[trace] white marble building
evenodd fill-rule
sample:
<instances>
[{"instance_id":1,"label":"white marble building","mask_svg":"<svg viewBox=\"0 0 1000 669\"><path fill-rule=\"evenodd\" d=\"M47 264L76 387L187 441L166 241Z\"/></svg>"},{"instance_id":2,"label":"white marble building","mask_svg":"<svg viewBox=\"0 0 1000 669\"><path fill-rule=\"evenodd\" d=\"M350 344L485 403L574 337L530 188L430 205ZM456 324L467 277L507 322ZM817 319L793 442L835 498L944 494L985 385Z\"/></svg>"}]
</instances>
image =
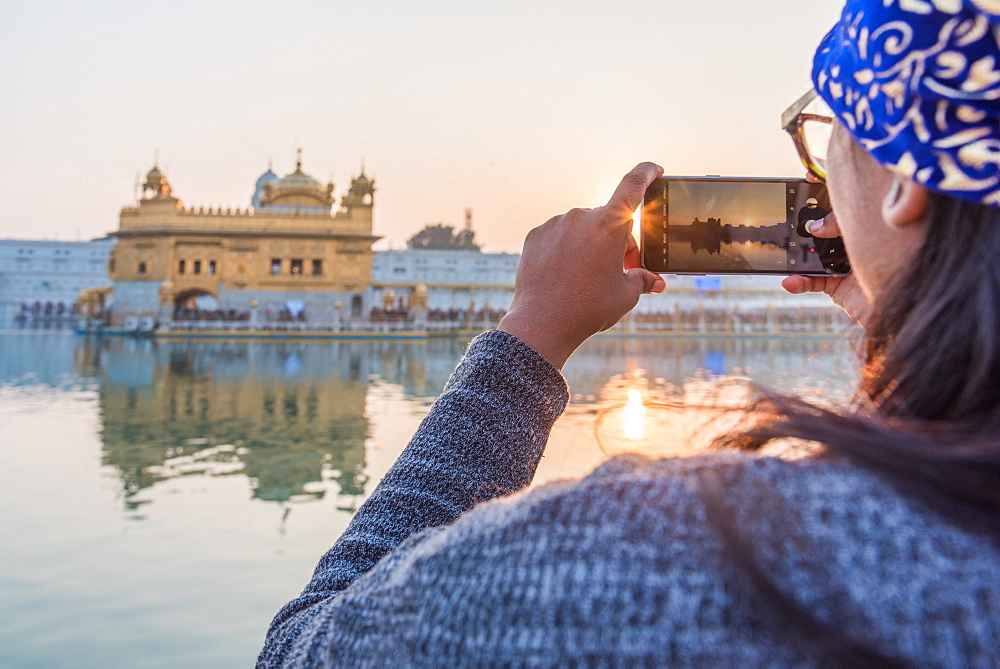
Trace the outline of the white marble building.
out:
<instances>
[{"instance_id":1,"label":"white marble building","mask_svg":"<svg viewBox=\"0 0 1000 669\"><path fill-rule=\"evenodd\" d=\"M424 284L427 288L429 310L479 310L487 307L493 310L506 310L511 303L519 254L505 253L482 253L473 251L407 249L376 252L373 259L372 278L368 303L374 305L385 305L388 291L392 291L392 302L396 308L405 308L418 285ZM825 308L831 306L827 297L821 294L789 295L780 286L781 276L730 275L726 276L666 276L667 290L663 294L642 296L636 310L640 314L689 312L699 309L733 311L764 311L771 309Z\"/></svg>"},{"instance_id":2,"label":"white marble building","mask_svg":"<svg viewBox=\"0 0 1000 669\"><path fill-rule=\"evenodd\" d=\"M779 286L783 276L751 275L702 276L680 276L666 275L665 280L668 287L664 293L656 295L643 295L636 309L637 313L649 313L681 311L694 311L698 309L733 311L765 311L769 309L825 308L833 305L824 294L790 295Z\"/></svg>"},{"instance_id":3,"label":"white marble building","mask_svg":"<svg viewBox=\"0 0 1000 669\"><path fill-rule=\"evenodd\" d=\"M10 327L20 321L22 316L26 322L70 320L78 297L85 290L111 286L107 268L109 254L116 241L112 238L101 238L89 241L0 240L0 327Z\"/></svg>"},{"instance_id":4,"label":"white marble building","mask_svg":"<svg viewBox=\"0 0 1000 669\"><path fill-rule=\"evenodd\" d=\"M446 250L407 249L375 252L366 303L384 309L391 298L392 309L406 311L419 285L427 286L427 308L445 318L465 318L465 312L493 312L495 318L510 306L520 254ZM0 327L12 327L22 317L27 322L70 320L75 301L84 290L110 286L106 264L115 241L113 237L81 242L24 240L0 240ZM664 294L642 296L636 309L636 316L703 311L717 312L757 312L825 309L832 305L823 294L793 296L784 292L779 285L781 277L735 275L718 277L667 276L667 290ZM156 304L156 294L144 295L115 295L115 301L133 299Z\"/></svg>"},{"instance_id":5,"label":"white marble building","mask_svg":"<svg viewBox=\"0 0 1000 669\"><path fill-rule=\"evenodd\" d=\"M391 290L393 305L407 307L412 294L421 283L427 287L427 306L430 311L477 310L486 308L503 311L509 307L513 294L514 281L520 255L508 253L482 253L477 251L451 250L406 249L376 252L373 257L369 304L383 307Z\"/></svg>"}]
</instances>

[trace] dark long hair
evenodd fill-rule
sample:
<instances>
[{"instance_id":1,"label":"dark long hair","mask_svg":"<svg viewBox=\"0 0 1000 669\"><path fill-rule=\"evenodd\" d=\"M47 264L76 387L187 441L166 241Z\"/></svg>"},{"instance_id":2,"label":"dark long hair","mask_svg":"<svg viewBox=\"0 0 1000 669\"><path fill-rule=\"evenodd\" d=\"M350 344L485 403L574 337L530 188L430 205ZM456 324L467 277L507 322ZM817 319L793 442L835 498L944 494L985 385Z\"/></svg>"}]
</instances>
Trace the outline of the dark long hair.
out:
<instances>
[{"instance_id":1,"label":"dark long hair","mask_svg":"<svg viewBox=\"0 0 1000 669\"><path fill-rule=\"evenodd\" d=\"M754 449L776 438L794 437L822 443L830 455L841 456L888 479L904 494L916 495L954 522L972 531L984 533L1000 546L1000 210L932 194L926 240L909 265L886 290L863 341L863 377L851 409L839 412L817 407L801 399L764 392L757 406L763 416L757 427L730 440L729 444ZM728 551L786 619L832 659L851 665L902 666L906 663L818 621L812 613L779 588L751 557L752 553L725 508L724 492L710 484L705 491L710 521L719 529Z\"/></svg>"},{"instance_id":2,"label":"dark long hair","mask_svg":"<svg viewBox=\"0 0 1000 669\"><path fill-rule=\"evenodd\" d=\"M877 307L864 342L863 378L851 411L839 413L820 409L794 398L770 395L765 398L773 417L751 432L755 444L787 435L823 443L830 453L845 455L858 464L885 475L902 488L919 494L953 519L976 531L986 531L1000 542L1000 210L934 194L931 199L925 242L904 271L891 283Z\"/></svg>"}]
</instances>

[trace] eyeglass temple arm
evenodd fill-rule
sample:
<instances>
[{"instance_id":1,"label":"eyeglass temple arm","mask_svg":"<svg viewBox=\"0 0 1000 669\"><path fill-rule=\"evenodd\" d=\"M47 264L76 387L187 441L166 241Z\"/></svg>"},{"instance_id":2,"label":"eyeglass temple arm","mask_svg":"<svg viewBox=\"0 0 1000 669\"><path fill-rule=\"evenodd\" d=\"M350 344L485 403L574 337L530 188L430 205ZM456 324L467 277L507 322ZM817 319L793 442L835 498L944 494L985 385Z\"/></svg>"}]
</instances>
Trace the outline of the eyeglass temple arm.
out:
<instances>
[{"instance_id":1,"label":"eyeglass temple arm","mask_svg":"<svg viewBox=\"0 0 1000 669\"><path fill-rule=\"evenodd\" d=\"M782 129L786 130L795 123L796 119L800 113L817 95L815 89L811 89L802 96L786 110L782 113L781 118Z\"/></svg>"}]
</instances>

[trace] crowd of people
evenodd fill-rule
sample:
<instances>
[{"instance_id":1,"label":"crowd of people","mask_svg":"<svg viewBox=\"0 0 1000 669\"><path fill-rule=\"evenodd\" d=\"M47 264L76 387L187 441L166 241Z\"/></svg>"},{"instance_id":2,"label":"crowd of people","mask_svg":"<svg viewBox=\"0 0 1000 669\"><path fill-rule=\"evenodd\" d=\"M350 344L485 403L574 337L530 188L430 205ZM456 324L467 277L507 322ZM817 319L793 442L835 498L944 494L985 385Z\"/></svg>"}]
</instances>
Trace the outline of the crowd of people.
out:
<instances>
[{"instance_id":1,"label":"crowd of people","mask_svg":"<svg viewBox=\"0 0 1000 669\"><path fill-rule=\"evenodd\" d=\"M22 321L73 318L78 314L77 305L60 302L48 302L44 303L35 301L33 304L22 303L18 313L17 318Z\"/></svg>"},{"instance_id":2,"label":"crowd of people","mask_svg":"<svg viewBox=\"0 0 1000 669\"><path fill-rule=\"evenodd\" d=\"M234 309L195 310L178 308L174 311L172 317L174 321L179 322L217 321L226 322L242 322L249 321L251 316L249 311L241 311Z\"/></svg>"},{"instance_id":3,"label":"crowd of people","mask_svg":"<svg viewBox=\"0 0 1000 669\"><path fill-rule=\"evenodd\" d=\"M693 332L768 333L791 331L801 331L817 333L827 333L838 332L853 325L853 321L840 310L813 308L771 308L765 309L742 310L738 309L702 309L679 311L633 312L621 326L638 331Z\"/></svg>"},{"instance_id":4,"label":"crowd of people","mask_svg":"<svg viewBox=\"0 0 1000 669\"><path fill-rule=\"evenodd\" d=\"M507 311L498 309L488 308L467 310L467 309L454 308L444 309L436 308L426 311L424 317L427 322L445 324L449 323L458 326L470 323L485 324L497 324ZM396 322L415 322L418 314L405 306L389 309L375 307L369 312L369 321L373 323Z\"/></svg>"},{"instance_id":5,"label":"crowd of people","mask_svg":"<svg viewBox=\"0 0 1000 669\"><path fill-rule=\"evenodd\" d=\"M691 310L635 312L615 327L620 330L644 332L689 332L772 333L788 331L805 331L817 333L839 332L854 322L841 311L821 308L772 308L751 310L702 308ZM484 328L495 326L508 312L498 309L480 309L471 311L453 308L428 310L425 323L460 329L475 326ZM251 320L251 312L236 310L178 310L173 313L173 321L178 324L205 322L245 324ZM369 313L368 324L415 325L415 314L405 308L388 310L374 307ZM262 313L260 325L287 324L293 323L316 327L331 327L331 323L311 322L304 311L294 316L286 310L273 311L267 309Z\"/></svg>"}]
</instances>

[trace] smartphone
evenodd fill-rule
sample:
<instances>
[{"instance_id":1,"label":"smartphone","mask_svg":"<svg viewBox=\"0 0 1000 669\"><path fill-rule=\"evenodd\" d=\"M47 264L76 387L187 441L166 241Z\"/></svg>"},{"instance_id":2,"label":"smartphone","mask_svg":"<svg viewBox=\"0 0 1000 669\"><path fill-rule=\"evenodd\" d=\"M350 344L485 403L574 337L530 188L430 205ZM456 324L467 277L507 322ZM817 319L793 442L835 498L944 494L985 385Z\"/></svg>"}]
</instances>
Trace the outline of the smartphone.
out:
<instances>
[{"instance_id":1,"label":"smartphone","mask_svg":"<svg viewBox=\"0 0 1000 669\"><path fill-rule=\"evenodd\" d=\"M814 238L809 232L809 223L827 215L831 208L825 185L810 183L803 179L704 177L660 177L646 190L641 215L641 254L644 268L663 274L693 274L844 275L851 271L842 238Z\"/></svg>"}]
</instances>

